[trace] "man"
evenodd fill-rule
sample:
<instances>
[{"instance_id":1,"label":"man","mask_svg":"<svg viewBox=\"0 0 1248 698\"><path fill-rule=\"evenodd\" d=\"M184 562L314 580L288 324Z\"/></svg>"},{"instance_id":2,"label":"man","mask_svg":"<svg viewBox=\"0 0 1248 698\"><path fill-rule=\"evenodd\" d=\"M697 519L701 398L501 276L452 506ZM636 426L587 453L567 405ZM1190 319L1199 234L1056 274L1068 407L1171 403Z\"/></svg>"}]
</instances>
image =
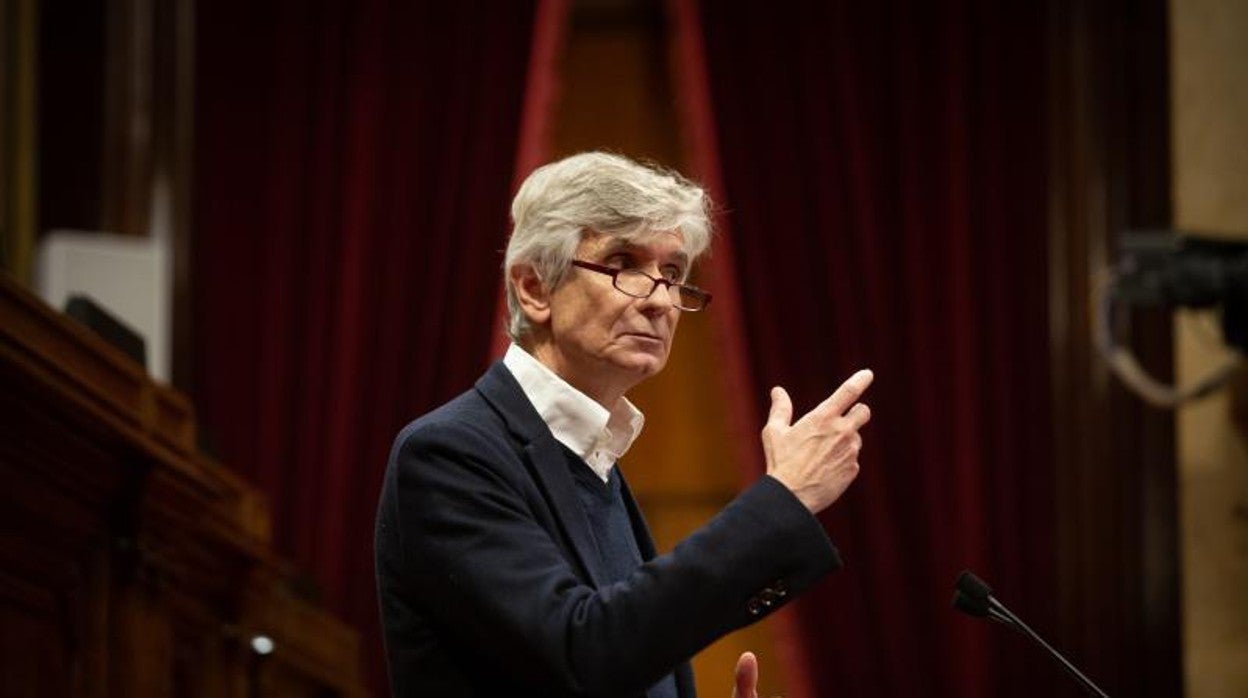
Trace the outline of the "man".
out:
<instances>
[{"instance_id":1,"label":"man","mask_svg":"<svg viewBox=\"0 0 1248 698\"><path fill-rule=\"evenodd\" d=\"M873 377L860 370L815 410L791 425L792 405L783 388L773 388L771 412L761 438L768 473L669 554L657 556L645 523L616 465L640 430L643 418L625 397L628 390L664 367L681 313L704 309L710 295L686 283L692 263L708 248L710 228L704 191L679 176L606 153L585 153L539 168L528 177L512 203L513 232L503 261L513 345L469 391L402 429L391 453L378 511L375 558L392 689L397 696L605 695L667 697L695 695L688 658L723 634L765 617L841 562L814 515L838 499L858 473L859 430L871 414L858 399ZM735 682L739 695L751 695L758 672L752 656L742 655Z\"/></svg>"}]
</instances>

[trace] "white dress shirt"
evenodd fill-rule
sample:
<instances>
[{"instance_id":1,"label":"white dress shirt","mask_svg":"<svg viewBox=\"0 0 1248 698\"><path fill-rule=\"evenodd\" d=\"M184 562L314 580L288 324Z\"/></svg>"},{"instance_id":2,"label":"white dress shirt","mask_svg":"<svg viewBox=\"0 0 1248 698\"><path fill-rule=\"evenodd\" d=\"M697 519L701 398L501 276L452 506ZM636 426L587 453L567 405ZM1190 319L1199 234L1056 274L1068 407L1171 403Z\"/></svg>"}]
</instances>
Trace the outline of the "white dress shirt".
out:
<instances>
[{"instance_id":1,"label":"white dress shirt","mask_svg":"<svg viewBox=\"0 0 1248 698\"><path fill-rule=\"evenodd\" d=\"M644 423L644 415L625 397L610 411L565 381L522 348L512 343L504 356L503 363L516 379L525 394L545 422L555 438L584 460L593 471L606 483L613 465L628 449L640 433Z\"/></svg>"}]
</instances>

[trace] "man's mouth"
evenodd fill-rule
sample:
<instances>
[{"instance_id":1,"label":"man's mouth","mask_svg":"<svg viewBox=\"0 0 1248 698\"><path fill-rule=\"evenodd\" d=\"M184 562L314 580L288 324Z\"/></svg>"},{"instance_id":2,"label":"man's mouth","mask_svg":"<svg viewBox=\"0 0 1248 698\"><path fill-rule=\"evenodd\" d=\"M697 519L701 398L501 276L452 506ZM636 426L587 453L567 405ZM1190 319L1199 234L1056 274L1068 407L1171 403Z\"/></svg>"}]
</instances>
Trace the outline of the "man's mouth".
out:
<instances>
[{"instance_id":1,"label":"man's mouth","mask_svg":"<svg viewBox=\"0 0 1248 698\"><path fill-rule=\"evenodd\" d=\"M629 332L625 335L658 342L663 342L662 338L654 334L642 332Z\"/></svg>"}]
</instances>

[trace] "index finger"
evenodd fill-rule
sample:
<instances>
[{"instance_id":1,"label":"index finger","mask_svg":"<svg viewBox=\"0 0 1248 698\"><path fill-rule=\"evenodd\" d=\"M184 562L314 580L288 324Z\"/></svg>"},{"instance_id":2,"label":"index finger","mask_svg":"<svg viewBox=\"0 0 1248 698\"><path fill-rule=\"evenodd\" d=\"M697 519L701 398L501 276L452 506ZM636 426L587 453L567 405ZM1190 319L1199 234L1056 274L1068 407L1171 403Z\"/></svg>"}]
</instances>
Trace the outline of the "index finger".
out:
<instances>
[{"instance_id":1,"label":"index finger","mask_svg":"<svg viewBox=\"0 0 1248 698\"><path fill-rule=\"evenodd\" d=\"M758 667L755 655L747 651L740 655L734 673L734 690L732 694L734 698L757 698Z\"/></svg>"},{"instance_id":2,"label":"index finger","mask_svg":"<svg viewBox=\"0 0 1248 698\"><path fill-rule=\"evenodd\" d=\"M857 401L871 384L874 378L873 372L868 369L862 369L853 374L834 391L826 400L821 403L812 411L827 412L840 416Z\"/></svg>"}]
</instances>

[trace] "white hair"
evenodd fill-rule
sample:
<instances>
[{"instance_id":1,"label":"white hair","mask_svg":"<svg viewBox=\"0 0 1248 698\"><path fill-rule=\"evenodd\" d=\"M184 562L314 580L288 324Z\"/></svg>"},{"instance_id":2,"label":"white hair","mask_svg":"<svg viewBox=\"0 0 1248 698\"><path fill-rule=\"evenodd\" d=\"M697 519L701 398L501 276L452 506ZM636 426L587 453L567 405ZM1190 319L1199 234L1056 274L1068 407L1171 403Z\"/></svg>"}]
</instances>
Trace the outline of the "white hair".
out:
<instances>
[{"instance_id":1,"label":"white hair","mask_svg":"<svg viewBox=\"0 0 1248 698\"><path fill-rule=\"evenodd\" d=\"M508 333L517 342L532 329L521 307L509 271L519 265L531 265L548 288L554 289L561 281L586 230L637 242L655 234L679 230L690 265L710 246L709 198L703 188L673 171L605 152L589 152L574 155L538 168L525 179L511 205L513 231L508 243L503 265L509 314Z\"/></svg>"}]
</instances>

